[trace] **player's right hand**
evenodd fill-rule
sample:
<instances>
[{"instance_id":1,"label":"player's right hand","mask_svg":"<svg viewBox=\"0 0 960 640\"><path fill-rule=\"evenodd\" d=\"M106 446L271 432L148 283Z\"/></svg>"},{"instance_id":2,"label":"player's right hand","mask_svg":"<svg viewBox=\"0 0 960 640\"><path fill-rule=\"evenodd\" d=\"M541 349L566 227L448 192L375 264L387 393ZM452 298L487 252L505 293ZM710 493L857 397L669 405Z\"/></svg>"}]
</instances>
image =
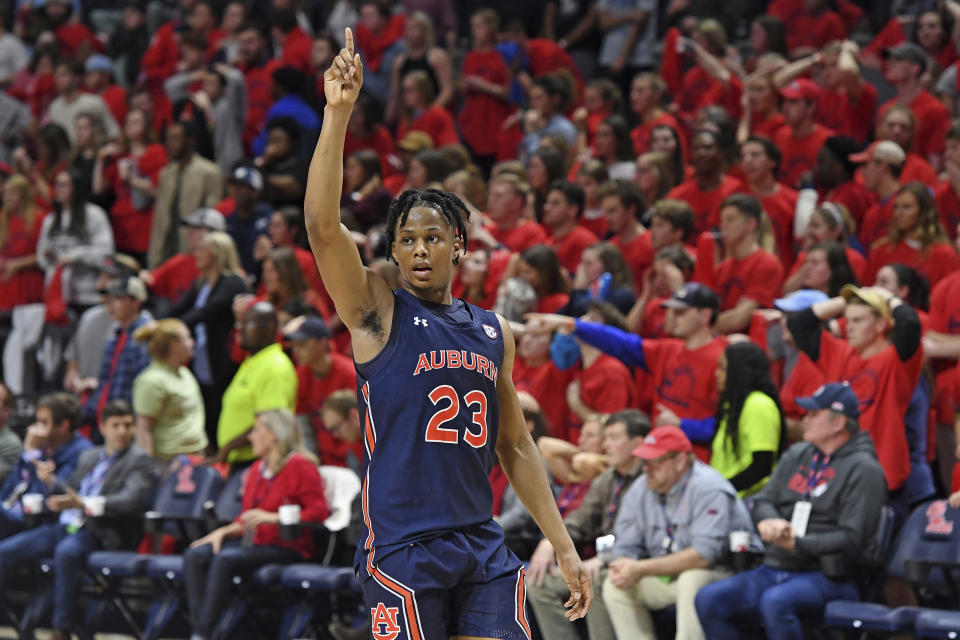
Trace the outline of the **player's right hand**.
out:
<instances>
[{"instance_id":1,"label":"player's right hand","mask_svg":"<svg viewBox=\"0 0 960 640\"><path fill-rule=\"evenodd\" d=\"M566 581L571 594L570 598L564 605L567 610L565 614L568 619L572 621L585 617L593 601L593 586L588 572L577 554L574 552L568 555L558 555L558 562L559 568Z\"/></svg>"},{"instance_id":2,"label":"player's right hand","mask_svg":"<svg viewBox=\"0 0 960 640\"><path fill-rule=\"evenodd\" d=\"M363 74L363 69L359 54L355 53L353 34L349 26L345 31L345 46L333 60L329 68L324 74L324 92L328 106L334 107L341 106L352 106L356 101L362 84Z\"/></svg>"}]
</instances>

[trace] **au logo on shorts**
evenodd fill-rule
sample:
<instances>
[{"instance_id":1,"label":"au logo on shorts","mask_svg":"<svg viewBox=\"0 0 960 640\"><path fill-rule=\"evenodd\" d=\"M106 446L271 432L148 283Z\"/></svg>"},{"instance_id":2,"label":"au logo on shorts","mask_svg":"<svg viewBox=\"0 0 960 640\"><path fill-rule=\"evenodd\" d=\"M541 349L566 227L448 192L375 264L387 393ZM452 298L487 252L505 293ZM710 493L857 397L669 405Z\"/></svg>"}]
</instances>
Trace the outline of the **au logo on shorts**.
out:
<instances>
[{"instance_id":1,"label":"au logo on shorts","mask_svg":"<svg viewBox=\"0 0 960 640\"><path fill-rule=\"evenodd\" d=\"M399 607L387 607L382 603L378 603L376 607L371 609L372 627L372 631L373 637L377 640L394 640L399 636L401 629L398 623Z\"/></svg>"}]
</instances>

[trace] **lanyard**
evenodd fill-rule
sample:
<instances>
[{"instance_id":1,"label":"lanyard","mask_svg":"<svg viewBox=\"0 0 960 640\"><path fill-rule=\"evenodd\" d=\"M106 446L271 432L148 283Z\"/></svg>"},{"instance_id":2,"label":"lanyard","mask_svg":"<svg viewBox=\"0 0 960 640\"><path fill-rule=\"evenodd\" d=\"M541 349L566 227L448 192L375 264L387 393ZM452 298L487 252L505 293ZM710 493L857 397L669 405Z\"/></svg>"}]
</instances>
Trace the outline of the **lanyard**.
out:
<instances>
[{"instance_id":1,"label":"lanyard","mask_svg":"<svg viewBox=\"0 0 960 640\"><path fill-rule=\"evenodd\" d=\"M674 542L674 524L672 523L666 508L666 501L667 495L662 495L659 501L659 504L664 517L666 528L666 535L671 544ZM689 474L682 486L678 499L678 511L681 504L690 479Z\"/></svg>"},{"instance_id":2,"label":"lanyard","mask_svg":"<svg viewBox=\"0 0 960 640\"><path fill-rule=\"evenodd\" d=\"M820 456L819 452L815 452L812 459L807 484L807 489L804 495L804 500L809 500L812 491L819 485L822 478L831 461L831 455L826 455L821 462Z\"/></svg>"}]
</instances>

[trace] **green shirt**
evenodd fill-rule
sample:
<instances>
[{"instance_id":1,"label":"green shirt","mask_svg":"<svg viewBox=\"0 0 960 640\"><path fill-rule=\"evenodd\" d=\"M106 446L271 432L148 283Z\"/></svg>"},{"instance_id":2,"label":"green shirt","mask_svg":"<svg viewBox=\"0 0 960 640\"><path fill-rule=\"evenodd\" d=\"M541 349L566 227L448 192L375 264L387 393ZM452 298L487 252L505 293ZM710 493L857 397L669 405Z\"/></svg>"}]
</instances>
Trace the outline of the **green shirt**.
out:
<instances>
[{"instance_id":1,"label":"green shirt","mask_svg":"<svg viewBox=\"0 0 960 640\"><path fill-rule=\"evenodd\" d=\"M754 452L763 451L777 452L779 447L780 429L780 417L775 401L763 392L753 391L746 398L739 418L737 451L734 451L727 435L727 425L725 417L721 422L712 443L712 455L710 464L729 480L737 475L749 466ZM770 480L768 475L749 488L739 491L740 498L744 498L757 492Z\"/></svg>"},{"instance_id":2,"label":"green shirt","mask_svg":"<svg viewBox=\"0 0 960 640\"><path fill-rule=\"evenodd\" d=\"M199 385L189 369L182 366L176 370L154 359L149 366L140 373L134 381L133 390L133 407L136 414L156 421L152 433L154 457L166 461L178 454L203 452L208 443L205 428L205 409Z\"/></svg>"},{"instance_id":3,"label":"green shirt","mask_svg":"<svg viewBox=\"0 0 960 640\"><path fill-rule=\"evenodd\" d=\"M242 363L224 394L217 432L218 447L222 447L239 436L247 432L253 425L255 415L263 411L284 408L295 411L298 380L294 366L279 344L274 343L249 357ZM248 445L227 455L229 463L254 460L252 448Z\"/></svg>"}]
</instances>

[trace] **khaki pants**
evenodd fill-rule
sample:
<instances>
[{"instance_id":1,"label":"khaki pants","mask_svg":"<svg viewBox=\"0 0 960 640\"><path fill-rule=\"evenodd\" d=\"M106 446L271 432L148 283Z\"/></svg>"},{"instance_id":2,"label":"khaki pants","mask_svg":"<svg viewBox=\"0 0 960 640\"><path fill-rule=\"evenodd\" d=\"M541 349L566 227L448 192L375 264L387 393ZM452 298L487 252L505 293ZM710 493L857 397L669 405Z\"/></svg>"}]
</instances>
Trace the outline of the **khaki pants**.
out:
<instances>
[{"instance_id":1,"label":"khaki pants","mask_svg":"<svg viewBox=\"0 0 960 640\"><path fill-rule=\"evenodd\" d=\"M617 640L656 640L656 635L650 611L662 609L671 605L676 605L676 640L701 640L705 637L700 624L694 604L695 596L700 588L730 575L728 570L692 569L680 574L676 579L666 583L656 577L643 577L629 589L619 589L609 580L605 580L602 590L603 599L616 633Z\"/></svg>"},{"instance_id":2,"label":"khaki pants","mask_svg":"<svg viewBox=\"0 0 960 640\"><path fill-rule=\"evenodd\" d=\"M580 640L577 629L565 616L565 609L563 605L570 597L570 591L560 573L556 575L547 575L542 584L537 587L528 581L526 585L527 599L536 617L542 636L545 640ZM601 586L606 578L606 570L603 570L598 581L594 582L594 598L592 606L585 618L590 640L615 640L614 630L601 596Z\"/></svg>"}]
</instances>

